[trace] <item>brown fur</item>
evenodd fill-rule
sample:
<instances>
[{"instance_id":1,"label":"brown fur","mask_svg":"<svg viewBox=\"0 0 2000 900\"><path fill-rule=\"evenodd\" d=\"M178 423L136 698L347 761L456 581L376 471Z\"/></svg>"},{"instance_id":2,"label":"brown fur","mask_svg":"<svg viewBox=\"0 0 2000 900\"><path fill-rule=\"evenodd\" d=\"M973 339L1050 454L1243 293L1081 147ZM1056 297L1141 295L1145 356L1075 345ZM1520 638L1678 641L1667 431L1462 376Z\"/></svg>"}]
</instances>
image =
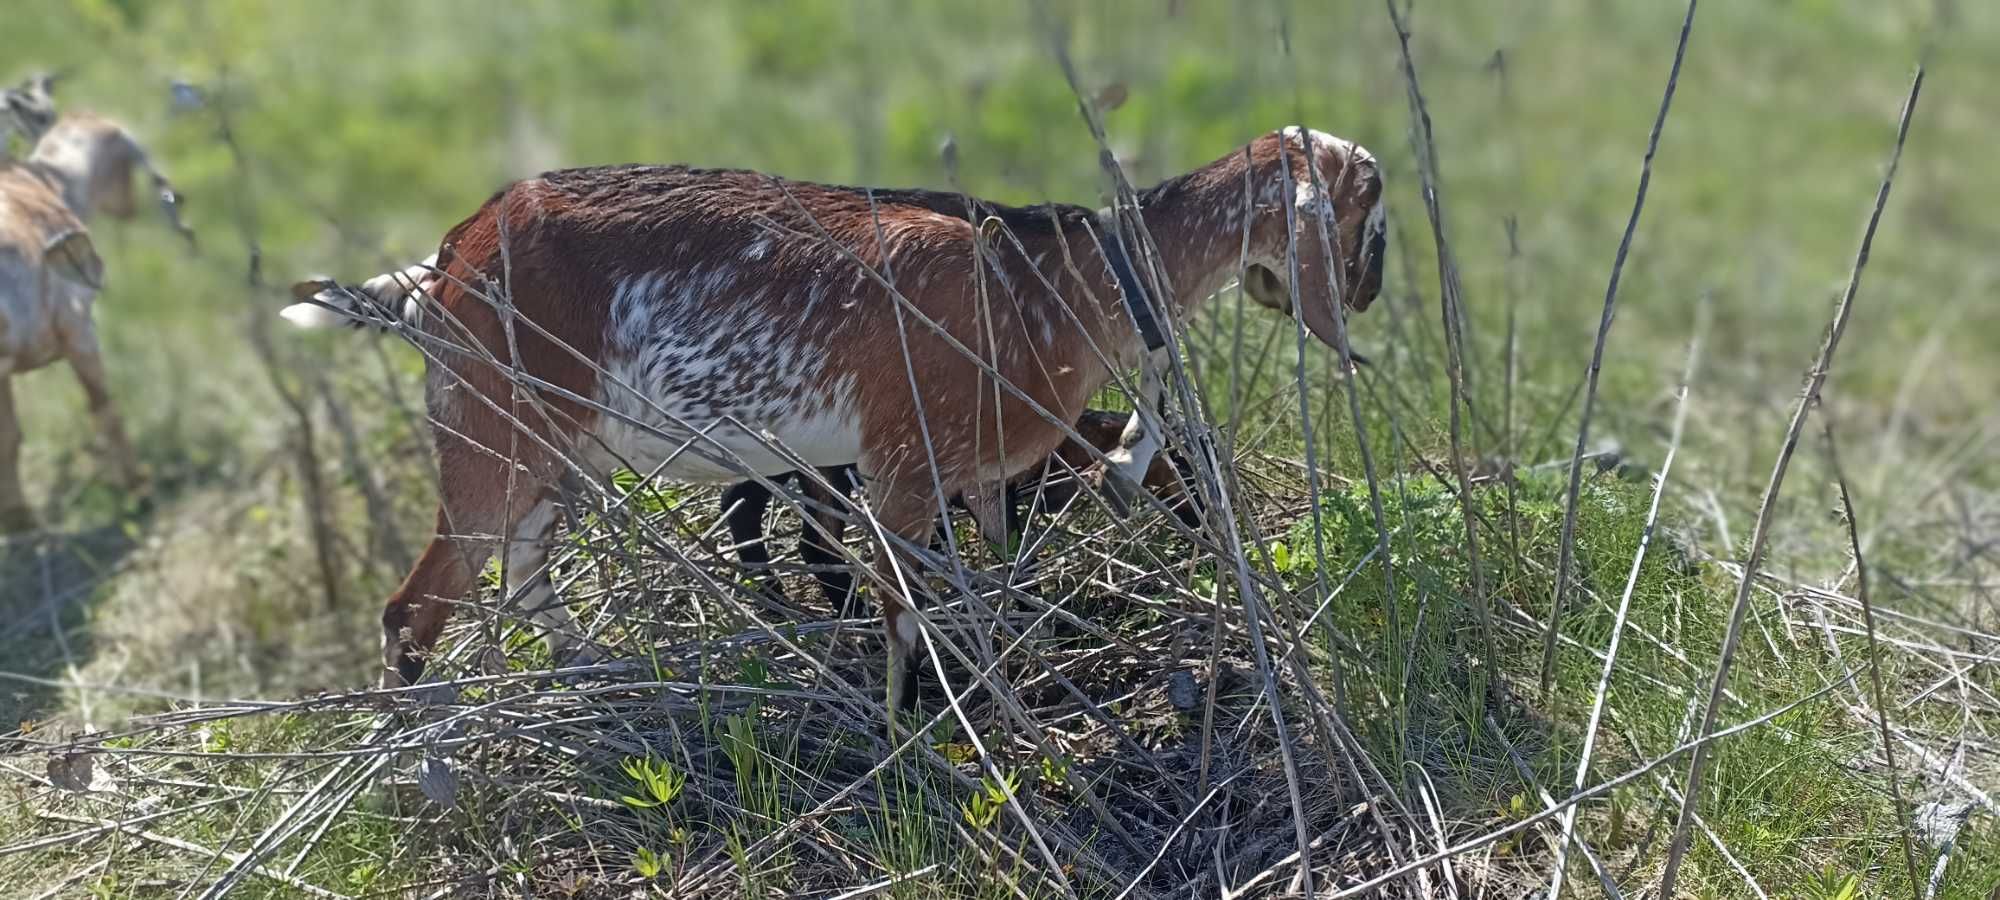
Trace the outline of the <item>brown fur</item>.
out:
<instances>
[{"instance_id":1,"label":"brown fur","mask_svg":"<svg viewBox=\"0 0 2000 900\"><path fill-rule=\"evenodd\" d=\"M174 216L175 196L129 133L114 123L87 113L71 113L56 120L51 106L15 121L29 121L35 146L26 161L0 160L0 532L31 527L34 521L17 473L21 431L11 398L10 377L66 358L84 389L88 405L126 487L137 488L141 480L137 463L113 403L92 317L95 293L103 284L103 265L92 247L85 220L99 213L127 219L134 211L131 183L134 167L145 169L161 189L171 225L191 236ZM18 93L9 91L9 104L18 102Z\"/></svg>"},{"instance_id":2,"label":"brown fur","mask_svg":"<svg viewBox=\"0 0 2000 900\"><path fill-rule=\"evenodd\" d=\"M644 272L712 273L721 289L700 294L706 322L764 322L771 345L825 361L817 381L795 386L797 404L825 406L843 378L849 382L861 446L853 461L867 481L871 509L886 533L921 545L933 526L938 485L949 495L985 493L1058 451L1091 395L1138 360L1143 349L1100 254L1093 212L1073 206L1006 207L939 192L859 189L786 181L754 172L630 166L552 172L504 189L445 237L436 315L422 320L431 345L468 336L483 353L443 351L431 364L430 406L437 421L442 490L438 536L389 602L384 617L387 682L414 679L456 601L502 536L542 499L571 452L589 457L596 435L612 424L588 397L614 409L627 386L608 383L595 372L618 342L611 318L619 281ZM1202 168L1142 193L1140 208L1160 251L1171 309L1178 318L1236 274L1243 227L1248 226L1253 261L1282 268L1288 239L1297 241L1299 306L1307 327L1329 344L1338 325L1332 270L1347 308L1364 310L1380 287L1380 261L1362 258L1364 220L1381 198L1380 177L1373 160L1316 137L1272 133ZM771 387L755 359L664 359L658 381L670 384L699 364L716 376L686 389L698 407ZM878 552L875 569L896 665L916 648L893 552ZM1312 185L1308 160L1317 165L1335 216L1326 226L1342 260L1327 258L1313 213L1286 224L1297 185ZM548 389L516 388L504 370L515 363L503 315L472 289L503 283L515 309L519 369ZM980 224L993 217L1006 227L983 258L975 253ZM1028 398L1014 397L953 343L967 347ZM911 308L901 308L868 270L894 283ZM522 319L546 329L557 341L541 338Z\"/></svg>"}]
</instances>

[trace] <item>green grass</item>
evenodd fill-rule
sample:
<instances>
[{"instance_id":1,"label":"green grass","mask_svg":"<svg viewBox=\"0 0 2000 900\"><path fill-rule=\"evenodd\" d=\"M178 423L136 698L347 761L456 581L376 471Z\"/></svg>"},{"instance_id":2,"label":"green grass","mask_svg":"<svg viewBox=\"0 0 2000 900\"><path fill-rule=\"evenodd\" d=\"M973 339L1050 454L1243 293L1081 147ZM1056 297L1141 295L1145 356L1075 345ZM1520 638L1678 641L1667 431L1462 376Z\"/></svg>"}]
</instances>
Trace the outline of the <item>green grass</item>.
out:
<instances>
[{"instance_id":1,"label":"green grass","mask_svg":"<svg viewBox=\"0 0 2000 900\"><path fill-rule=\"evenodd\" d=\"M1393 35L1380 7L1118 1L1061 9L1086 88L1124 83L1131 99L1107 117L1113 148L1141 184L1200 163L1295 120L1362 141L1387 162L1394 238L1385 298L1352 326L1377 364L1359 383L1392 542L1393 591L1383 576L1355 428L1322 350L1303 364L1324 491L1314 503L1296 466L1303 444L1290 326L1247 311L1240 394L1229 393L1236 297L1223 295L1191 326L1213 417L1243 419L1232 440L1278 651L1296 647L1319 694L1344 689L1343 717L1431 849L1426 792L1455 840L1541 810L1506 748L1555 796L1568 793L1615 607L1636 547L1698 302L1713 313L1664 515L1640 577L1587 784L1621 774L1685 741L1690 697L1705 694L1753 515L1799 384L1852 260L1933 3L1808 0L1702 5L1621 295L1592 434L1619 442L1627 466L1585 479L1576 553L1580 581L1549 699L1536 685L1561 518L1560 468L1577 431L1573 404L1680 19L1676 3L1419 3L1414 48L1440 146L1443 203L1469 312L1473 450L1515 456L1517 491L1479 487L1480 550L1497 658L1487 655L1449 460L1437 288ZM419 359L391 342L275 334L284 385L309 399L340 579L328 593L305 517L297 425L250 348L249 328L283 302L276 287L247 288L244 228L254 230L267 286L318 271L358 277L420 256L499 184L549 166L647 160L742 166L843 183L944 185L939 142L954 135L966 189L1006 201L1098 201L1096 152L1028 7L965 3L521 4L502 17L475 3L302 5L223 0L176 4L78 0L5 17L0 57L26 67L80 64L60 99L128 121L187 196L203 252L191 257L155 221L95 224L111 277L97 311L118 398L154 487L141 499L108 488L75 382L58 368L18 377L28 483L52 535L0 548L0 671L32 677L0 689L0 723L47 739L217 697L290 697L358 687L373 675L377 603L403 574L382 547L413 547L431 519L427 441L405 410L420 392ZM1054 895L1032 841L993 801L994 778L953 723L880 772L873 744L831 734L851 712L823 674L773 644L717 645L777 610L705 600L644 538L672 515L706 526L711 495L675 489L641 504L647 523L577 541L580 608L621 610L618 639L704 690L595 700L506 683L460 699L518 705L557 724L548 745L495 725L455 760L456 806L426 804L408 752L336 815L291 875L340 894L428 893L441 878L494 894L681 893L696 865L707 889L748 896L855 886L893 874L901 897ZM1988 86L2000 78L2000 7L1950 4L1897 185L1825 403L1848 466L1878 606L1989 635L1998 312L1986 302L2000 220ZM1153 524L1129 539L1088 516L1053 551L1068 610L1153 657L1063 622L1037 626L1031 652L1061 661L1168 775L1192 771L1205 734L1241 774L1227 807L1247 879L1292 849L1287 789L1229 569ZM225 864L128 834L8 855L5 848L81 826L46 815L110 819L241 795L143 827L205 848L244 847L332 763L296 753L357 746L370 718L357 704L155 721L96 758L121 791L71 795L38 785L34 747L0 759L0 880L33 892L69 879L64 896L149 896L215 877ZM1774 896L1909 896L1895 814L1862 679L1718 744L1698 808L1729 854ZM1785 583L1754 596L1723 726L1793 704L1867 657L1856 611L1805 590L1853 591L1829 467L1815 437L1803 445L1779 507L1767 571ZM1019 729L978 696L980 740L1041 823L1136 871L1091 802L1180 809L1175 785L1072 717L1047 730ZM1890 616L1883 664L1896 725L1935 750L1993 727L1991 640ZM1631 892L1653 882L1676 805L1656 778L1685 779L1680 759L1585 807L1579 829ZM1314 831L1342 836L1357 797L1293 670L1280 669ZM2000 878L2000 833L1982 812L1959 835L1941 897L1983 897ZM1482 852L1497 896L1546 880L1548 838L1533 829ZM1682 884L1694 896L1745 896L1735 865L1697 833ZM1214 668L1218 715L1211 728L1166 700L1169 672ZM873 646L815 632L794 641L856 683L870 684ZM1019 655L998 670L1050 710L1076 708ZM676 798L638 808L629 764L687 780ZM1898 746L1905 793L1919 803L1956 796ZM174 76L202 85L218 107L172 114L164 86ZM1991 788L1996 768L1974 739L1962 777ZM503 643L515 672L547 661L517 633ZM1083 865L1069 873L1088 895L1118 892ZM1211 660L1206 626L1220 608L1226 651ZM296 889L253 875L243 892L286 897ZM388 509L370 513L361 480L381 485ZM353 421L352 447L338 432L326 396ZM1568 884L1593 896L1595 878L1574 862ZM217 139L223 109L245 159ZM1520 702L1488 705L1493 676ZM1506 407L1509 318L1517 376ZM1837 662L1814 611L1837 627Z\"/></svg>"}]
</instances>

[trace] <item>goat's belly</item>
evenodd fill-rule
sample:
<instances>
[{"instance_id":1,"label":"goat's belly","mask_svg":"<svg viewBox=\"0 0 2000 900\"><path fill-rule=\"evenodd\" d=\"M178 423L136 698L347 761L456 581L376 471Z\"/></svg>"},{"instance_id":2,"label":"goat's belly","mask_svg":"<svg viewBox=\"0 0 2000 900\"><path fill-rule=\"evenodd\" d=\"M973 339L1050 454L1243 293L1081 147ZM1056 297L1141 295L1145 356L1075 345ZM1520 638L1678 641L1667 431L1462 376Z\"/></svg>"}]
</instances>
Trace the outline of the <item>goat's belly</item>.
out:
<instances>
[{"instance_id":1,"label":"goat's belly","mask_svg":"<svg viewBox=\"0 0 2000 900\"><path fill-rule=\"evenodd\" d=\"M24 372L44 366L62 356L63 347L56 329L54 303L42 302L38 293L30 293L26 287L18 290L11 273L0 272L0 378L11 372ZM22 285L33 285L26 273L20 278Z\"/></svg>"},{"instance_id":2,"label":"goat's belly","mask_svg":"<svg viewBox=\"0 0 2000 900\"><path fill-rule=\"evenodd\" d=\"M694 482L738 481L750 473L777 475L800 468L799 460L812 467L853 464L859 456L860 443L858 426L816 417L802 419L781 421L765 428L721 418L677 423L656 419L638 422L606 422L597 430L604 443L596 462L603 467L629 467L643 474L653 472L668 480Z\"/></svg>"},{"instance_id":3,"label":"goat's belly","mask_svg":"<svg viewBox=\"0 0 2000 900\"><path fill-rule=\"evenodd\" d=\"M801 463L815 467L853 464L859 458L861 445L860 418L850 404L835 397L785 395L778 391L756 390L730 396L703 389L648 390L643 398L635 388L609 389L596 431L605 446L598 449L596 463L606 467L630 467L641 473L657 472L661 478L677 481L716 482L740 480L748 473L775 475L799 469Z\"/></svg>"}]
</instances>

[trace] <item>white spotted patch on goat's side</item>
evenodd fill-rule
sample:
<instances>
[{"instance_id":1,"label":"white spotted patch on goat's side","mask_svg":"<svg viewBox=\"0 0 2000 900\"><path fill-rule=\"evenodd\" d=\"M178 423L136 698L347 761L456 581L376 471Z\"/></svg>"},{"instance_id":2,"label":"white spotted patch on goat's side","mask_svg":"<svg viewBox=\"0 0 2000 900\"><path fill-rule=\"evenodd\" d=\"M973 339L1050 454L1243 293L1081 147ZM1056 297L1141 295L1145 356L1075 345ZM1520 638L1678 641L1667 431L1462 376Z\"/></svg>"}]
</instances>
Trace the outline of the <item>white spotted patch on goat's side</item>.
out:
<instances>
[{"instance_id":1,"label":"white spotted patch on goat's side","mask_svg":"<svg viewBox=\"0 0 2000 900\"><path fill-rule=\"evenodd\" d=\"M741 256L748 261L758 261L763 259L769 254L773 243L771 238L765 237L754 241L745 247Z\"/></svg>"},{"instance_id":2,"label":"white spotted patch on goat's side","mask_svg":"<svg viewBox=\"0 0 2000 900\"><path fill-rule=\"evenodd\" d=\"M614 290L612 338L605 367L608 377L599 398L610 412L599 431L612 457L675 481L722 481L740 477L745 470L774 476L797 468L788 453L816 466L846 465L859 458L861 438L852 374L830 377L823 353L810 352L802 343L805 323L795 317L773 317L768 303L744 303L733 317L715 318L708 288L734 280L727 269L702 273L651 273L627 277Z\"/></svg>"}]
</instances>

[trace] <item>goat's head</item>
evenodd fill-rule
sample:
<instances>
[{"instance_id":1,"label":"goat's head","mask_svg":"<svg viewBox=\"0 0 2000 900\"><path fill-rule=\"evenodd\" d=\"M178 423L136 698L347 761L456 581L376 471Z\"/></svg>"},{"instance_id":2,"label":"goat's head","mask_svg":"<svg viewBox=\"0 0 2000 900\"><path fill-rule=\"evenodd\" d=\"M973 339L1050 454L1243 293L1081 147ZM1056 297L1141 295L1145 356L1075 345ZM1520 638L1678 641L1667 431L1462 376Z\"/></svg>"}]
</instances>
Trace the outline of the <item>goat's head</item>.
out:
<instances>
[{"instance_id":1,"label":"goat's head","mask_svg":"<svg viewBox=\"0 0 2000 900\"><path fill-rule=\"evenodd\" d=\"M135 170L146 165L146 152L122 128L102 120L88 122L86 127L75 129L73 138L81 143L81 156L87 166L86 201L93 214L107 215L120 220L129 220L135 217L137 210L132 183Z\"/></svg>"},{"instance_id":2,"label":"goat's head","mask_svg":"<svg viewBox=\"0 0 2000 900\"><path fill-rule=\"evenodd\" d=\"M31 146L55 123L57 116L52 91L60 76L56 73L40 73L30 77L17 86L0 91L0 113L4 113L12 130L20 132ZM6 129L0 129L0 145L4 145Z\"/></svg>"},{"instance_id":3,"label":"goat's head","mask_svg":"<svg viewBox=\"0 0 2000 900\"><path fill-rule=\"evenodd\" d=\"M1364 311L1380 292L1385 251L1384 187L1379 162L1361 145L1309 129L1290 127L1260 139L1246 148L1252 203L1247 268L1243 275L1245 291L1258 304L1299 317L1319 341L1338 347L1338 329L1348 311Z\"/></svg>"},{"instance_id":4,"label":"goat's head","mask_svg":"<svg viewBox=\"0 0 2000 900\"><path fill-rule=\"evenodd\" d=\"M49 163L65 174L69 194L65 199L79 216L100 214L127 221L139 213L133 186L135 174L142 171L150 181L163 214L170 226L194 247L195 235L181 219L182 197L152 161L147 151L127 130L113 122L88 114L73 114L64 117L38 145L33 158Z\"/></svg>"}]
</instances>

